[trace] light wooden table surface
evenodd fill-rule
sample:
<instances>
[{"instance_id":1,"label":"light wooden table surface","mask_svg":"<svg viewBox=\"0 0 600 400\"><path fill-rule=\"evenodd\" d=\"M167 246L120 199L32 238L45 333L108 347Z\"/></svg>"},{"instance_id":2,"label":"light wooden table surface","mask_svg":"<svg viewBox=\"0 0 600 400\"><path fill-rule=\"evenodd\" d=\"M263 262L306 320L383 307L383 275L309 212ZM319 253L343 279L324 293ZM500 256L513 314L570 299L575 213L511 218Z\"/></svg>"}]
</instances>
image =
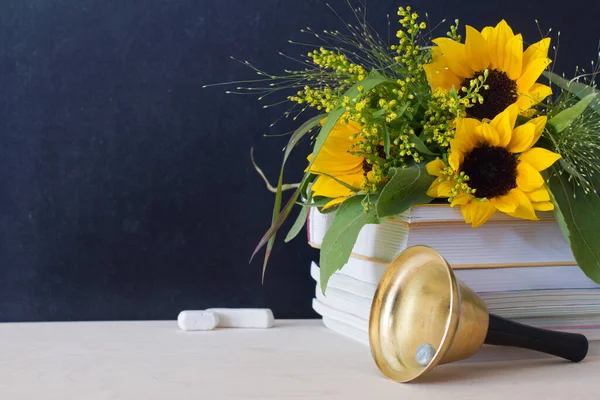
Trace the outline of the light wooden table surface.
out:
<instances>
[{"instance_id":1,"label":"light wooden table surface","mask_svg":"<svg viewBox=\"0 0 600 400\"><path fill-rule=\"evenodd\" d=\"M385 379L376 368L367 347L328 330L317 320L307 321L278 321L275 328L267 330L219 330L207 332L181 332L174 321L160 322L115 322L0 324L0 400L32 400L55 399L65 400L128 399L136 400L157 399L165 400L186 399L435 399L600 399L600 349L597 342L593 343L590 356L578 365L524 351L503 351L490 347L484 348L474 360L438 367L421 383L399 384Z\"/></svg>"}]
</instances>

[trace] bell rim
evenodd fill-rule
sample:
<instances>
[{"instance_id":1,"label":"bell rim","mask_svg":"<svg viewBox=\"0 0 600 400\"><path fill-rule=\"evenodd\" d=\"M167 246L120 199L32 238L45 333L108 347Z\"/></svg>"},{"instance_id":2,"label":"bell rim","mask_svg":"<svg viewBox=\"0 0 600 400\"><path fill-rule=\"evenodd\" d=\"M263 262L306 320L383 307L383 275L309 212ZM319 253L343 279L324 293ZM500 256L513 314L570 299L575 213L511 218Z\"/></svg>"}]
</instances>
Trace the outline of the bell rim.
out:
<instances>
[{"instance_id":1,"label":"bell rim","mask_svg":"<svg viewBox=\"0 0 600 400\"><path fill-rule=\"evenodd\" d=\"M451 345L457 330L460 317L460 306L461 302L458 282L450 265L441 254L429 246L417 245L408 248L395 257L386 270L376 290L371 309L369 321L369 340L371 352L375 362L382 373L389 379L402 383L412 381L427 373L440 364ZM387 283L392 281L388 279L383 279L387 273L398 275L400 267L390 268L397 263L400 259L408 256L412 258L424 252L437 261L446 273L449 284L448 289L450 293L450 306L441 341L431 361L425 367L399 370L392 367L383 356L380 344L380 320L388 317L381 313L382 305L386 301L380 297L393 297L397 295L398 288L389 292ZM397 343L397 347L402 345Z\"/></svg>"}]
</instances>

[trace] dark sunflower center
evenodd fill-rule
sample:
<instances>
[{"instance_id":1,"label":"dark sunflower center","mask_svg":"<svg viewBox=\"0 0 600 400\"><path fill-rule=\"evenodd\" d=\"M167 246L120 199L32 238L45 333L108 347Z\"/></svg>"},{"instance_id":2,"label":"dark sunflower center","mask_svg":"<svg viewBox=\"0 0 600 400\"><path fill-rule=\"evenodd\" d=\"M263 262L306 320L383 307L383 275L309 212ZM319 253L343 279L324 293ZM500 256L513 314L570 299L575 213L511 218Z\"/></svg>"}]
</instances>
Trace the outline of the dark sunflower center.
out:
<instances>
[{"instance_id":1,"label":"dark sunflower center","mask_svg":"<svg viewBox=\"0 0 600 400\"><path fill-rule=\"evenodd\" d=\"M478 92L483 98L483 104L476 103L467 109L467 116L481 120L485 118L492 119L499 114L516 101L517 95L517 86L515 81L510 79L505 72L492 69L488 71L488 76L484 83L490 87L487 90L483 88ZM461 87L469 88L470 81L484 75L484 72L476 72L472 78L467 78L462 82Z\"/></svg>"},{"instance_id":2,"label":"dark sunflower center","mask_svg":"<svg viewBox=\"0 0 600 400\"><path fill-rule=\"evenodd\" d=\"M461 171L465 173L470 179L468 184L472 189L476 189L475 196L478 198L487 198L489 199L507 194L510 190L516 187L517 170L516 172L517 160L509 151L502 147L493 147L486 145L481 145L465 155L464 160L461 166Z\"/></svg>"},{"instance_id":3,"label":"dark sunflower center","mask_svg":"<svg viewBox=\"0 0 600 400\"><path fill-rule=\"evenodd\" d=\"M373 168L372 164L369 163L366 158L363 161L362 167L365 175L369 173ZM386 155L384 147L385 146L379 145L376 148L377 155L382 159L386 159Z\"/></svg>"}]
</instances>

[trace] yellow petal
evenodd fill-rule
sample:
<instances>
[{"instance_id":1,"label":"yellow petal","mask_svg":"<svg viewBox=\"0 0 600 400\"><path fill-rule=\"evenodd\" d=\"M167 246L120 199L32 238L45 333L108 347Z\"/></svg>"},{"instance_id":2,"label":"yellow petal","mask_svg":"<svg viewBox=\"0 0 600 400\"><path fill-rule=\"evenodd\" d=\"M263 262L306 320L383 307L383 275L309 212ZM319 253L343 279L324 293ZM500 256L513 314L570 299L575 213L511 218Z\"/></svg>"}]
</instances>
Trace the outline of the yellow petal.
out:
<instances>
[{"instance_id":1,"label":"yellow petal","mask_svg":"<svg viewBox=\"0 0 600 400\"><path fill-rule=\"evenodd\" d=\"M517 117L519 113L518 105L514 104L506 108L506 110L496 116L490 123L490 124L497 132L499 136L499 146L506 147L510 141L512 136L513 128L515 124Z\"/></svg>"},{"instance_id":2,"label":"yellow petal","mask_svg":"<svg viewBox=\"0 0 600 400\"><path fill-rule=\"evenodd\" d=\"M536 118L529 121L528 122L529 124L533 124L535 128L534 131L534 135L531 146L532 146L537 143L537 142L541 136L545 127L547 121L547 117L545 116L541 116Z\"/></svg>"},{"instance_id":3,"label":"yellow petal","mask_svg":"<svg viewBox=\"0 0 600 400\"><path fill-rule=\"evenodd\" d=\"M524 193L520 190L516 190L513 195L516 196L519 202L519 205L515 211L506 213L507 214L514 217L519 218L531 220L536 220L538 219L536 215L532 205L530 201Z\"/></svg>"},{"instance_id":4,"label":"yellow petal","mask_svg":"<svg viewBox=\"0 0 600 400\"><path fill-rule=\"evenodd\" d=\"M478 120L470 118L457 118L456 125L457 126L455 136L450 142L450 149L451 149L448 161L450 165L454 170L458 170L458 169L464 158L464 154L474 149L478 143L477 128L482 125L482 122Z\"/></svg>"},{"instance_id":5,"label":"yellow petal","mask_svg":"<svg viewBox=\"0 0 600 400\"><path fill-rule=\"evenodd\" d=\"M561 155L548 150L543 148L535 147L537 148L532 148L521 154L519 158L520 163L526 163L530 165L538 171L542 171L546 169L559 159L561 158Z\"/></svg>"},{"instance_id":6,"label":"yellow petal","mask_svg":"<svg viewBox=\"0 0 600 400\"><path fill-rule=\"evenodd\" d=\"M494 215L496 211L496 207L489 201L472 201L465 205L461 206L461 210L464 218L467 223L471 223L473 228L477 227L481 225Z\"/></svg>"},{"instance_id":7,"label":"yellow petal","mask_svg":"<svg viewBox=\"0 0 600 400\"><path fill-rule=\"evenodd\" d=\"M468 142L466 147L472 148L477 144L474 140L472 134L482 123L482 122L476 119L470 118L456 118L456 131L455 138L457 138L463 142ZM471 140L471 142L467 141Z\"/></svg>"},{"instance_id":8,"label":"yellow petal","mask_svg":"<svg viewBox=\"0 0 600 400\"><path fill-rule=\"evenodd\" d=\"M439 38L432 40L440 49L443 55L443 58L445 62L455 75L463 79L472 77L474 72L468 65L465 45L457 42L449 38Z\"/></svg>"},{"instance_id":9,"label":"yellow petal","mask_svg":"<svg viewBox=\"0 0 600 400\"><path fill-rule=\"evenodd\" d=\"M339 122L334 126L324 143L320 151L316 156L310 169L311 173L320 172L336 176L341 175L357 173L361 171L364 157L357 156L350 153L351 146L357 142L360 138L350 139L351 136L359 133L362 127L351 120L346 124ZM309 159L309 162L312 158L312 153Z\"/></svg>"},{"instance_id":10,"label":"yellow petal","mask_svg":"<svg viewBox=\"0 0 600 400\"><path fill-rule=\"evenodd\" d=\"M321 196L330 198L334 198L352 195L353 191L329 177L321 174L316 180L312 186L312 191L315 196ZM352 186L360 187L362 182L357 182L357 178L362 180L363 178L362 174L357 175L340 176L336 176L336 178Z\"/></svg>"},{"instance_id":11,"label":"yellow petal","mask_svg":"<svg viewBox=\"0 0 600 400\"><path fill-rule=\"evenodd\" d=\"M454 187L454 182L452 181L443 181L438 185L437 189L437 193L436 197L439 198L445 198L450 197L451 191Z\"/></svg>"},{"instance_id":12,"label":"yellow petal","mask_svg":"<svg viewBox=\"0 0 600 400\"><path fill-rule=\"evenodd\" d=\"M450 91L454 87L458 91L461 85L462 80L456 76L456 75L444 62L435 62L423 66L429 83L432 88L435 89L439 88L445 91Z\"/></svg>"},{"instance_id":13,"label":"yellow petal","mask_svg":"<svg viewBox=\"0 0 600 400\"><path fill-rule=\"evenodd\" d=\"M364 158L349 154L345 155L337 154L328 150L324 150L322 149L317 156L310 168L310 172L318 174L319 173L323 173L336 176L338 175L356 173L362 170L362 166Z\"/></svg>"},{"instance_id":14,"label":"yellow petal","mask_svg":"<svg viewBox=\"0 0 600 400\"><path fill-rule=\"evenodd\" d=\"M429 196L433 198L445 198L450 197L450 192L454 186L454 181L441 181L437 178L430 186L426 193Z\"/></svg>"},{"instance_id":15,"label":"yellow petal","mask_svg":"<svg viewBox=\"0 0 600 400\"><path fill-rule=\"evenodd\" d=\"M517 166L517 176L516 181L518 188L526 192L530 192L536 190L544 185L544 181L540 173L534 168L530 165L523 162L519 162Z\"/></svg>"},{"instance_id":16,"label":"yellow petal","mask_svg":"<svg viewBox=\"0 0 600 400\"><path fill-rule=\"evenodd\" d=\"M488 47L493 68L501 70L505 63L505 57L507 44L515 36L512 30L505 20L501 20L496 26L493 31L490 32L488 39Z\"/></svg>"},{"instance_id":17,"label":"yellow petal","mask_svg":"<svg viewBox=\"0 0 600 400\"><path fill-rule=\"evenodd\" d=\"M466 27L466 39L465 43L466 49L466 54L469 65L474 71L483 71L489 67L490 61L485 40L481 33L472 27L468 25Z\"/></svg>"},{"instance_id":18,"label":"yellow petal","mask_svg":"<svg viewBox=\"0 0 600 400\"><path fill-rule=\"evenodd\" d=\"M494 32L494 28L490 26L487 26L486 28L485 26L481 32L482 35L486 41L489 40L491 34L492 35Z\"/></svg>"},{"instance_id":19,"label":"yellow petal","mask_svg":"<svg viewBox=\"0 0 600 400\"><path fill-rule=\"evenodd\" d=\"M473 199L473 195L469 195L462 193L464 194L460 194L454 198L455 199L451 202L450 206L453 207L457 205L464 205L468 203Z\"/></svg>"},{"instance_id":20,"label":"yellow petal","mask_svg":"<svg viewBox=\"0 0 600 400\"><path fill-rule=\"evenodd\" d=\"M486 143L492 146L498 146L500 142L500 138L498 133L489 123L485 123L476 129L476 133L480 143Z\"/></svg>"},{"instance_id":21,"label":"yellow petal","mask_svg":"<svg viewBox=\"0 0 600 400\"><path fill-rule=\"evenodd\" d=\"M510 80L516 81L521 75L522 69L523 47L523 41L522 36L523 35L519 34L510 39L506 46L503 63L501 70L505 71Z\"/></svg>"},{"instance_id":22,"label":"yellow petal","mask_svg":"<svg viewBox=\"0 0 600 400\"><path fill-rule=\"evenodd\" d=\"M535 125L530 123L526 123L514 129L512 134L511 139L507 148L510 152L515 153L520 153L527 150L531 147L535 132Z\"/></svg>"},{"instance_id":23,"label":"yellow petal","mask_svg":"<svg viewBox=\"0 0 600 400\"><path fill-rule=\"evenodd\" d=\"M460 166L462 163L464 159L464 153L461 151L457 150L453 144L453 141L451 141L451 151L448 157L448 161L450 166L451 166L454 171L458 171Z\"/></svg>"},{"instance_id":24,"label":"yellow petal","mask_svg":"<svg viewBox=\"0 0 600 400\"><path fill-rule=\"evenodd\" d=\"M431 184L426 193L429 197L436 198L437 198L438 188L439 187L441 183L439 180L440 179L435 179L433 183Z\"/></svg>"},{"instance_id":25,"label":"yellow petal","mask_svg":"<svg viewBox=\"0 0 600 400\"><path fill-rule=\"evenodd\" d=\"M550 201L550 196L548 191L546 187L544 186L531 192L526 193L527 197L529 198L532 203L535 202L545 202Z\"/></svg>"},{"instance_id":26,"label":"yellow petal","mask_svg":"<svg viewBox=\"0 0 600 400\"><path fill-rule=\"evenodd\" d=\"M446 166L442 160L438 158L437 159L430 162L426 165L426 169L429 174L433 176L440 176L442 172L442 171Z\"/></svg>"},{"instance_id":27,"label":"yellow petal","mask_svg":"<svg viewBox=\"0 0 600 400\"><path fill-rule=\"evenodd\" d=\"M532 205L534 209L534 210L543 211L550 211L554 210L554 205L552 202L546 201L548 202L533 202Z\"/></svg>"},{"instance_id":28,"label":"yellow petal","mask_svg":"<svg viewBox=\"0 0 600 400\"><path fill-rule=\"evenodd\" d=\"M514 192L520 189L512 189L509 193L503 196L497 197L490 199L490 201L499 211L507 213L511 212L515 212L519 204L519 197Z\"/></svg>"},{"instance_id":29,"label":"yellow petal","mask_svg":"<svg viewBox=\"0 0 600 400\"><path fill-rule=\"evenodd\" d=\"M548 86L539 83L535 83L529 90L529 92L519 93L517 103L519 105L519 109L523 111L528 109L539 103L552 94L552 89Z\"/></svg>"},{"instance_id":30,"label":"yellow petal","mask_svg":"<svg viewBox=\"0 0 600 400\"><path fill-rule=\"evenodd\" d=\"M440 48L436 46L434 46L431 48L432 60L435 62L443 61L443 54Z\"/></svg>"},{"instance_id":31,"label":"yellow petal","mask_svg":"<svg viewBox=\"0 0 600 400\"><path fill-rule=\"evenodd\" d=\"M341 197L334 199L326 204L323 208L323 210L325 210L336 205L341 203L350 197L348 196L344 196L346 197Z\"/></svg>"},{"instance_id":32,"label":"yellow petal","mask_svg":"<svg viewBox=\"0 0 600 400\"><path fill-rule=\"evenodd\" d=\"M543 58L547 58L548 51L550 46L550 38L545 38L540 41L529 46L526 50L523 55L523 68L526 69L529 63L533 60Z\"/></svg>"},{"instance_id":33,"label":"yellow petal","mask_svg":"<svg viewBox=\"0 0 600 400\"><path fill-rule=\"evenodd\" d=\"M529 91L545 69L550 64L551 60L547 58L540 58L531 61L528 65L523 71L521 76L517 81L517 91L520 93L530 92Z\"/></svg>"}]
</instances>

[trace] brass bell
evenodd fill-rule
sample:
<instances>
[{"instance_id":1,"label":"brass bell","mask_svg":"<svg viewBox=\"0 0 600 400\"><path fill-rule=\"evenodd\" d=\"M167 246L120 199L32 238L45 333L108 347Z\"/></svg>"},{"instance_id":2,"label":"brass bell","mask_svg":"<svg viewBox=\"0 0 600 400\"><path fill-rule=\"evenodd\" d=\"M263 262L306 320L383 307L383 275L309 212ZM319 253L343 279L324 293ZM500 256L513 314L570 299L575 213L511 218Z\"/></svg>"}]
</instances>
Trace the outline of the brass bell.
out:
<instances>
[{"instance_id":1,"label":"brass bell","mask_svg":"<svg viewBox=\"0 0 600 400\"><path fill-rule=\"evenodd\" d=\"M465 359L475 354L484 343L525 348L558 356L574 362L582 361L588 353L588 341L584 335L551 331L528 326L507 320L489 313L482 299L464 283L457 279L447 261L434 249L424 246L415 246L405 250L393 260L386 270L377 288L371 308L369 327L369 336L371 351L377 365L386 377L399 382L411 381L431 371L435 366Z\"/></svg>"}]
</instances>

